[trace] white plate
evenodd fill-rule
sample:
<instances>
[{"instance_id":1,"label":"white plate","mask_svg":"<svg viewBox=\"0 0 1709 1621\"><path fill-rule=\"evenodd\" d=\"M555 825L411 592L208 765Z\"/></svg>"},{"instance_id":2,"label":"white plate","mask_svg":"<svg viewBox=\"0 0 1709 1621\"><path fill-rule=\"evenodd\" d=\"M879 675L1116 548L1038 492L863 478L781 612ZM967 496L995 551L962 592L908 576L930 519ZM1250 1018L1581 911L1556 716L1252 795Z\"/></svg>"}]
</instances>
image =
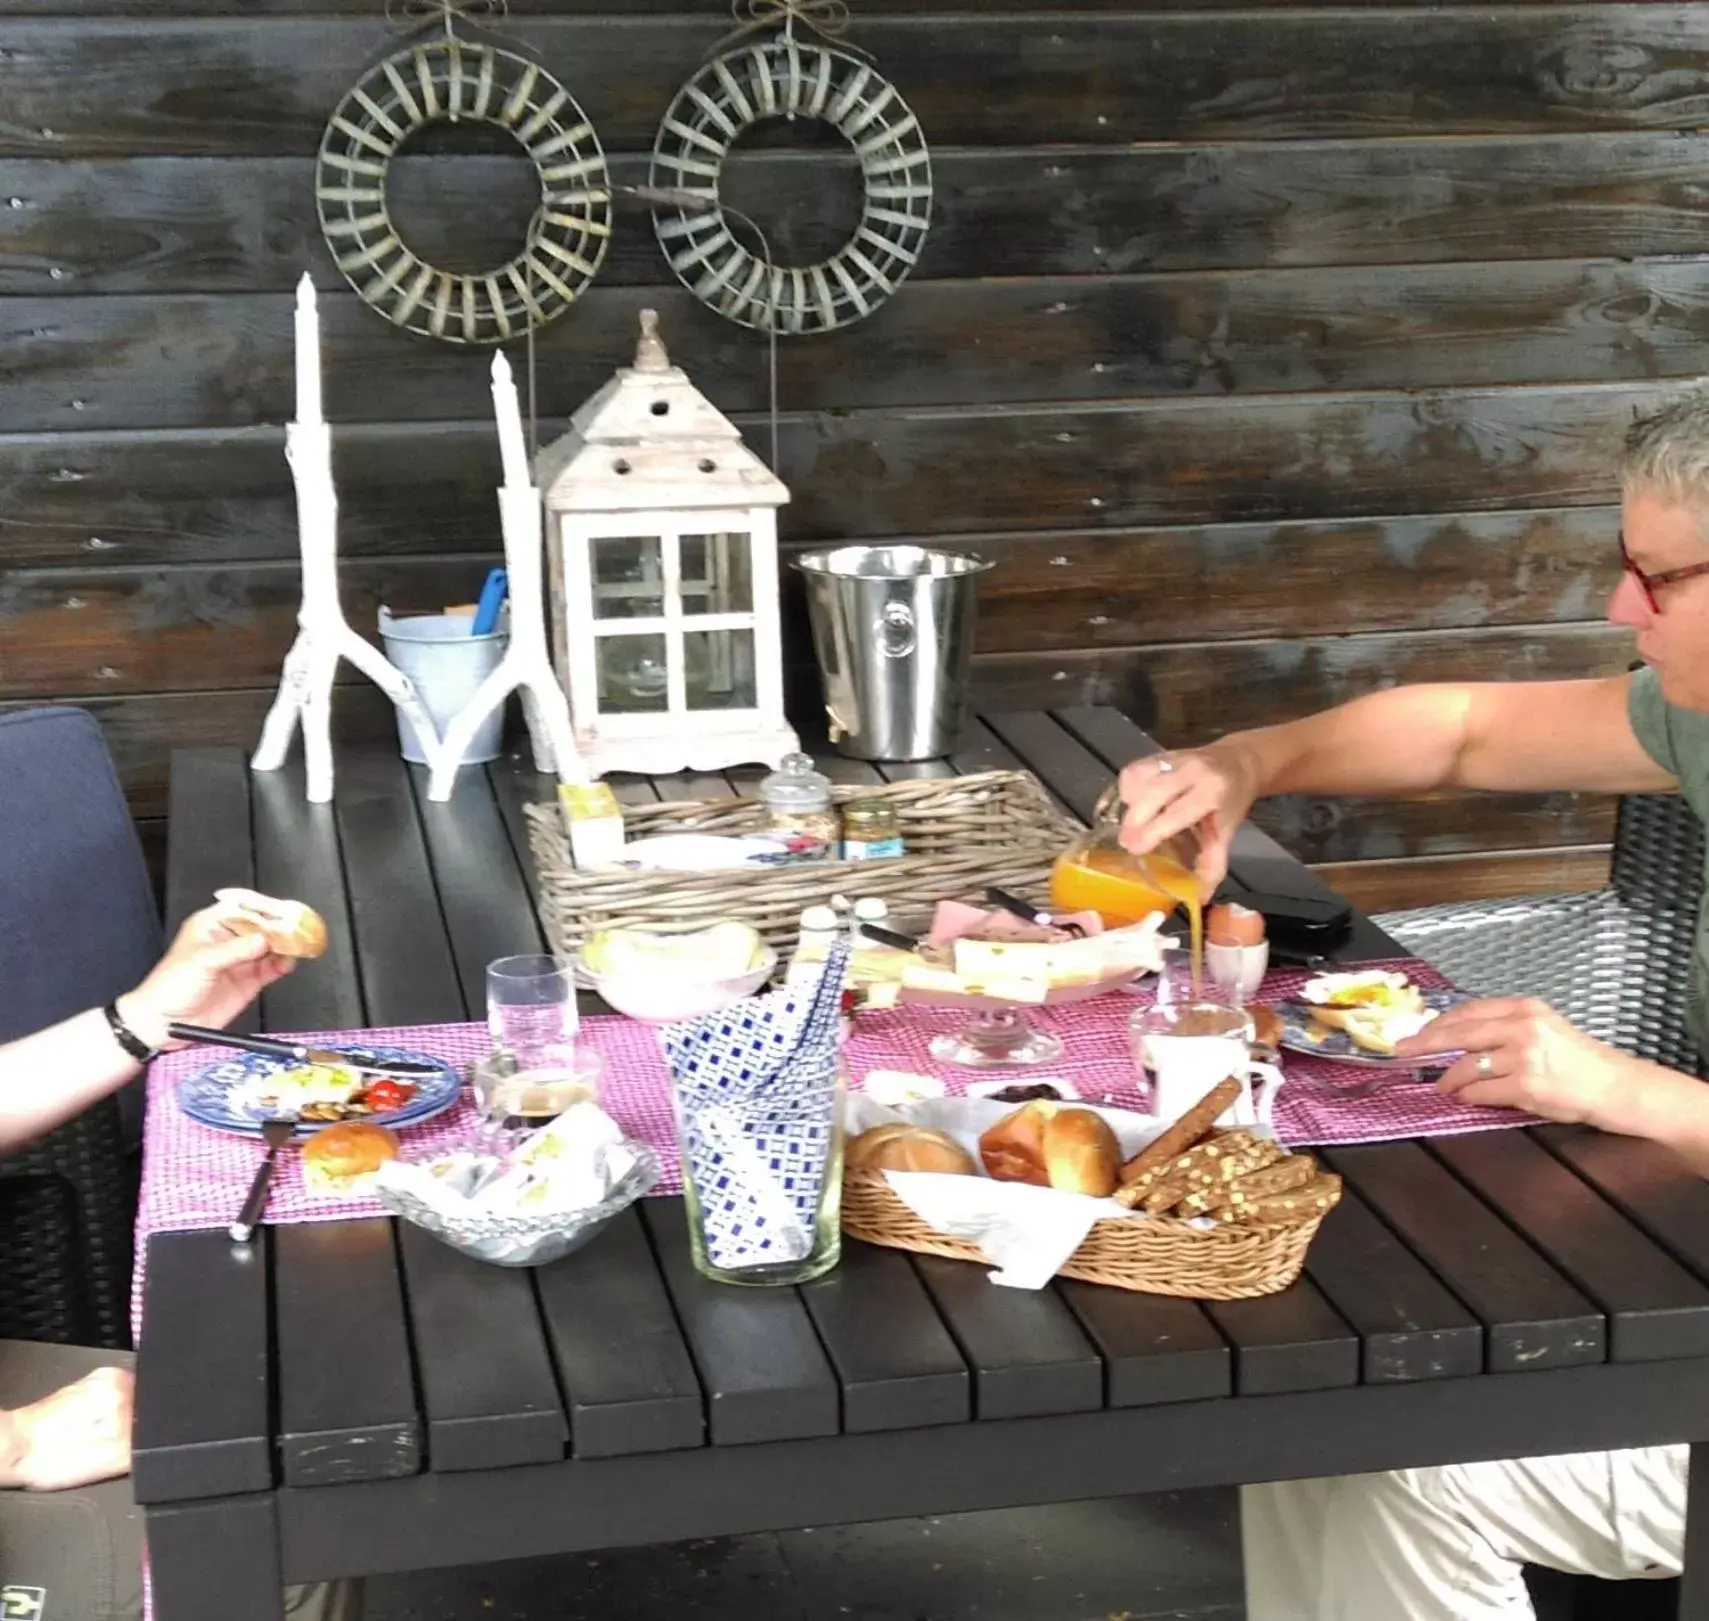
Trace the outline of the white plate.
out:
<instances>
[{"instance_id":1,"label":"white plate","mask_svg":"<svg viewBox=\"0 0 1709 1621\"><path fill-rule=\"evenodd\" d=\"M685 833L640 840L624 846L623 861L635 863L648 870L679 871L726 870L756 864L768 857L776 858L788 854L785 841L760 835L729 836Z\"/></svg>"}]
</instances>

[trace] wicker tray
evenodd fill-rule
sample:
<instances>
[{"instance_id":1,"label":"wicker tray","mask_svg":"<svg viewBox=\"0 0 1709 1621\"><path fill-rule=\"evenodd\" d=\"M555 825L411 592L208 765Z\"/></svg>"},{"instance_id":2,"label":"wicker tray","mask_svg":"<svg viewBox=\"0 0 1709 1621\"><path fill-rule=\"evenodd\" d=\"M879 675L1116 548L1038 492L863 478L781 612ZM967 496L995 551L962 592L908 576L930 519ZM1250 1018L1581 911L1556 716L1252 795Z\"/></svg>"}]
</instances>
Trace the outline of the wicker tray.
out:
<instances>
[{"instance_id":1,"label":"wicker tray","mask_svg":"<svg viewBox=\"0 0 1709 1621\"><path fill-rule=\"evenodd\" d=\"M1059 1272L1059 1276L1140 1292L1209 1300L1250 1298L1282 1291L1298 1280L1309 1245L1323 1219L1320 1213L1296 1224L1235 1225L1199 1228L1169 1216L1147 1220L1100 1220ZM990 1260L971 1242L946 1235L924 1223L891 1189L882 1171L860 1169L844 1172L841 1227L849 1236L889 1247L990 1265Z\"/></svg>"},{"instance_id":2,"label":"wicker tray","mask_svg":"<svg viewBox=\"0 0 1709 1621\"><path fill-rule=\"evenodd\" d=\"M839 787L834 799L883 798L895 805L907 852L901 858L698 873L576 870L556 804L526 806L532 853L540 880L539 909L549 938L556 951L574 953L593 930L614 925L674 925L727 918L746 921L782 952L795 946L800 911L837 893L883 897L895 912L927 909L942 899L980 899L986 886L997 885L1038 903L1046 901L1051 864L1081 830L1029 772L993 771L963 777L909 781L882 787ZM631 839L681 832L738 833L764 831L766 811L756 799L731 799L624 807L625 833Z\"/></svg>"}]
</instances>

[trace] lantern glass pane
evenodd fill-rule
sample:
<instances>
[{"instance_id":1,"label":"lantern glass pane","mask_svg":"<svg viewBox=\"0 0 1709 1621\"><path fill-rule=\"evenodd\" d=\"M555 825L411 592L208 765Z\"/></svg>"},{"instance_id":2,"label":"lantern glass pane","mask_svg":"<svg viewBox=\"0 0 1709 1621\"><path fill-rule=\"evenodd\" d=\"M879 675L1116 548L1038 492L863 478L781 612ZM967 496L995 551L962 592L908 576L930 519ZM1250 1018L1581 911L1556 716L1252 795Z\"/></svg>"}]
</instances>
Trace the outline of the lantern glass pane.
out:
<instances>
[{"instance_id":1,"label":"lantern glass pane","mask_svg":"<svg viewBox=\"0 0 1709 1621\"><path fill-rule=\"evenodd\" d=\"M599 709L606 714L664 712L668 707L667 641L663 634L605 636L597 639Z\"/></svg>"},{"instance_id":2,"label":"lantern glass pane","mask_svg":"<svg viewBox=\"0 0 1709 1621\"><path fill-rule=\"evenodd\" d=\"M590 541L593 590L593 617L600 620L664 616L664 583L661 539L656 536L599 537Z\"/></svg>"},{"instance_id":3,"label":"lantern glass pane","mask_svg":"<svg viewBox=\"0 0 1709 1621\"><path fill-rule=\"evenodd\" d=\"M683 635L687 706L692 710L751 709L757 707L754 632L747 630L689 631Z\"/></svg>"},{"instance_id":4,"label":"lantern glass pane","mask_svg":"<svg viewBox=\"0 0 1709 1621\"><path fill-rule=\"evenodd\" d=\"M680 539L680 550L683 611L685 615L753 612L753 593L751 559L751 535L747 532L724 532L713 534L683 534Z\"/></svg>"}]
</instances>

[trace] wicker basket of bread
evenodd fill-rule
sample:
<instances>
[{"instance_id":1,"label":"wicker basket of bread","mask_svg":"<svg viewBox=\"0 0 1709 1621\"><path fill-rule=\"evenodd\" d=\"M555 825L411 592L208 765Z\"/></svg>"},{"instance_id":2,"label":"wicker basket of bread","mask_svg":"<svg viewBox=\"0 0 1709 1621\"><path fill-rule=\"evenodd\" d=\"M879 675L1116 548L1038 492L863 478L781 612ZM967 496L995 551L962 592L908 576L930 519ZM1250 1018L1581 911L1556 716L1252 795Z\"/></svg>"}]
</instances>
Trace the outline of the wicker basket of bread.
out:
<instances>
[{"instance_id":1,"label":"wicker basket of bread","mask_svg":"<svg viewBox=\"0 0 1709 1621\"><path fill-rule=\"evenodd\" d=\"M1239 1095L1239 1084L1231 1079L1123 1162L1113 1131L1098 1112L1043 1100L1024 1103L980 1135L979 1155L985 1175L1115 1200L1133 1214L1097 1220L1058 1275L1129 1290L1210 1300L1247 1298L1278 1292L1296 1282L1319 1224L1341 1196L1341 1178L1322 1170L1310 1155L1289 1152L1267 1134L1213 1126ZM847 1234L879 1245L992 1265L976 1243L935 1230L895 1192L886 1171L980 1173L965 1149L943 1131L894 1121L865 1131L848 1142L841 1222Z\"/></svg>"}]
</instances>

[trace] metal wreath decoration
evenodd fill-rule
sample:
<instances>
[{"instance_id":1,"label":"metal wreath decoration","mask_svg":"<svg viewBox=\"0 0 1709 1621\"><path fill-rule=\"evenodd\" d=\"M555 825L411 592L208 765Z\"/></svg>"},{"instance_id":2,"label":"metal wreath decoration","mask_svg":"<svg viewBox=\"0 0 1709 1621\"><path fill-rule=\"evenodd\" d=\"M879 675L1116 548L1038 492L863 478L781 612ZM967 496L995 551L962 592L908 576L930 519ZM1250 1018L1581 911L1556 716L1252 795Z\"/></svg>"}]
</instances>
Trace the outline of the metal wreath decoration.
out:
<instances>
[{"instance_id":1,"label":"metal wreath decoration","mask_svg":"<svg viewBox=\"0 0 1709 1621\"><path fill-rule=\"evenodd\" d=\"M896 291L916 263L930 224L933 192L929 152L917 118L898 91L867 60L833 44L796 40L792 25L798 16L815 28L809 0L764 0L758 26L784 22L784 33L713 56L679 92L661 123L653 152L651 185L680 193L682 202L654 206L654 225L662 250L682 284L720 315L750 328L796 334L830 331L864 318ZM732 234L719 201L719 176L732 145L748 128L771 117L822 119L843 135L860 164L864 191L862 217L845 245L826 261L803 267L780 266L748 249Z\"/></svg>"},{"instance_id":2,"label":"metal wreath decoration","mask_svg":"<svg viewBox=\"0 0 1709 1621\"><path fill-rule=\"evenodd\" d=\"M444 37L415 43L380 62L346 94L326 126L317 162L316 195L322 230L338 267L362 300L398 327L457 344L500 343L547 324L580 296L595 275L610 243L611 197L605 155L590 123L571 94L536 63L509 51L458 39L447 30ZM386 190L389 165L407 138L432 123L483 122L508 130L529 156L539 178L540 198L521 249L508 263L478 274L455 274L428 265L404 243L390 216Z\"/></svg>"}]
</instances>

